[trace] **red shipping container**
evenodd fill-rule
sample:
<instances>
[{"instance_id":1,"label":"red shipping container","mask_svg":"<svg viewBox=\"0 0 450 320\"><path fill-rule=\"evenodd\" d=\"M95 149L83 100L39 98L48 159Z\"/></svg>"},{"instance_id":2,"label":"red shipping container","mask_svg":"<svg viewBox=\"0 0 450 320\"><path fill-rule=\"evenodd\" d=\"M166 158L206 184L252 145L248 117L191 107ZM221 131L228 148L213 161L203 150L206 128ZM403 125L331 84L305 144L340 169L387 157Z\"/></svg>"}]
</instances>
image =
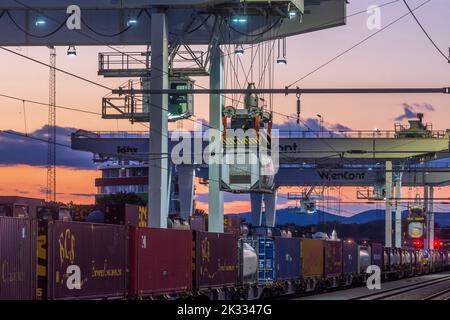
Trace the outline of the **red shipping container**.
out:
<instances>
[{"instance_id":1,"label":"red shipping container","mask_svg":"<svg viewBox=\"0 0 450 320\"><path fill-rule=\"evenodd\" d=\"M328 241L327 239L324 243L324 274L325 278L330 277L334 277L342 275L342 241Z\"/></svg>"},{"instance_id":2,"label":"red shipping container","mask_svg":"<svg viewBox=\"0 0 450 320\"><path fill-rule=\"evenodd\" d=\"M188 230L165 229L132 227L130 229L130 294L133 296L146 296L176 293L189 291L192 287L192 232Z\"/></svg>"},{"instance_id":3,"label":"red shipping container","mask_svg":"<svg viewBox=\"0 0 450 320\"><path fill-rule=\"evenodd\" d=\"M212 288L218 288L231 285L236 285L238 278L238 244L236 235L229 233L220 233L202 232L194 231L195 249L195 267L194 274L195 278L194 282L197 289Z\"/></svg>"},{"instance_id":4,"label":"red shipping container","mask_svg":"<svg viewBox=\"0 0 450 320\"><path fill-rule=\"evenodd\" d=\"M36 246L37 226L36 221L25 219L5 217L0 217L0 300L32 300L36 299Z\"/></svg>"}]
</instances>

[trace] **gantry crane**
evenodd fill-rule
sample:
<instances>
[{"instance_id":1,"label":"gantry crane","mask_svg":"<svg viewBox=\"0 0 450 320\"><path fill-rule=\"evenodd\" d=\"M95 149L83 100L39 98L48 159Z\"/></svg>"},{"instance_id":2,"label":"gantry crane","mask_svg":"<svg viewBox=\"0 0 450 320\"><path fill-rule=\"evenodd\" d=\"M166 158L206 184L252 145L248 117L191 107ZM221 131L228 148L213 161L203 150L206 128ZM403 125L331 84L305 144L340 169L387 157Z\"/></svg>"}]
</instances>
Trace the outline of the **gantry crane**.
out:
<instances>
[{"instance_id":1,"label":"gantry crane","mask_svg":"<svg viewBox=\"0 0 450 320\"><path fill-rule=\"evenodd\" d=\"M50 66L49 83L49 98L48 121L47 133L48 145L47 170L47 177L46 200L56 202L56 69L55 71L56 63L56 50L53 46L49 47L50 51Z\"/></svg>"}]
</instances>

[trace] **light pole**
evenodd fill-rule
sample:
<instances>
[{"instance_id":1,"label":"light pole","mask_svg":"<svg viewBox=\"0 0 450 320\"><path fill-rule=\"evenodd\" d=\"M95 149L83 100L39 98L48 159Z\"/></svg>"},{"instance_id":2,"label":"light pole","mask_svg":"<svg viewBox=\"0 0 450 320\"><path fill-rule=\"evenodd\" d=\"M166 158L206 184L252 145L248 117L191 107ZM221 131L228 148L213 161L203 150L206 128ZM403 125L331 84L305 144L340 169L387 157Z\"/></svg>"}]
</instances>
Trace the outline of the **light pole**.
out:
<instances>
[{"instance_id":1,"label":"light pole","mask_svg":"<svg viewBox=\"0 0 450 320\"><path fill-rule=\"evenodd\" d=\"M324 120L322 116L323 115L317 114L316 116L318 117L319 121L319 125L320 125L319 127L320 131L320 135L323 136L323 128Z\"/></svg>"}]
</instances>

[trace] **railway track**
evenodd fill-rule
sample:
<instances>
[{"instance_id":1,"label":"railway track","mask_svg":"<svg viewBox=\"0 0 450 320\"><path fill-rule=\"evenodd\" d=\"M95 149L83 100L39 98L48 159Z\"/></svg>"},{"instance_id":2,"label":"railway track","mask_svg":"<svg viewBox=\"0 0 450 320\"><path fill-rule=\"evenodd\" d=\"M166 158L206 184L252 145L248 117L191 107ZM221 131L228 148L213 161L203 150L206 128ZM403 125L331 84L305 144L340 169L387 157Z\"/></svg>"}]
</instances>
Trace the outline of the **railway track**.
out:
<instances>
[{"instance_id":1,"label":"railway track","mask_svg":"<svg viewBox=\"0 0 450 320\"><path fill-rule=\"evenodd\" d=\"M440 297L445 295L450 292L450 276L446 276L444 277L430 280L418 283L390 289L377 293L370 294L356 297L350 300L411 300L434 300ZM437 289L437 291L432 289ZM419 299L416 297L420 297Z\"/></svg>"}]
</instances>

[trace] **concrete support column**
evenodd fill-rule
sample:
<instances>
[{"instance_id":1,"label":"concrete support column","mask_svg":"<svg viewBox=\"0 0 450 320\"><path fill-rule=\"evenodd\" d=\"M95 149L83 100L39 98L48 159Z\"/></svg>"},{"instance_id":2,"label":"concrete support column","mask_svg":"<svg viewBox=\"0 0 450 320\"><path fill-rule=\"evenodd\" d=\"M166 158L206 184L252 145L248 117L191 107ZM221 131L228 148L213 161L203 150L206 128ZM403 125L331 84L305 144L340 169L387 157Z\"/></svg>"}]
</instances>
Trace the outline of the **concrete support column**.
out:
<instances>
[{"instance_id":1,"label":"concrete support column","mask_svg":"<svg viewBox=\"0 0 450 320\"><path fill-rule=\"evenodd\" d=\"M385 168L386 172L385 173L386 177L385 179L386 187L385 185L386 191L385 202L386 206L385 213L385 247L392 247L392 209L391 205L392 191L392 161L386 161Z\"/></svg>"},{"instance_id":2,"label":"concrete support column","mask_svg":"<svg viewBox=\"0 0 450 320\"><path fill-rule=\"evenodd\" d=\"M220 183L221 177L220 164L215 161L210 161L209 166L209 186L208 209L208 226L210 232L223 232L224 224L224 214L223 193L220 189ZM211 94L210 97L209 111L210 125L209 134L210 144L213 142L218 146L222 147L222 131L223 129L222 118L223 96L219 94ZM222 89L224 86L224 75L223 54L218 45L211 53L210 84L210 89ZM215 155L217 160L222 160L222 154L218 155Z\"/></svg>"},{"instance_id":3,"label":"concrete support column","mask_svg":"<svg viewBox=\"0 0 450 320\"><path fill-rule=\"evenodd\" d=\"M433 202L434 194L434 189L431 185L429 188L429 208L427 214L427 220L428 222L427 227L428 233L429 247L430 249L434 249L434 240L435 236L434 223L435 222L434 215L434 200Z\"/></svg>"},{"instance_id":4,"label":"concrete support column","mask_svg":"<svg viewBox=\"0 0 450 320\"><path fill-rule=\"evenodd\" d=\"M167 154L168 154L168 98L167 94L153 94L151 97L149 112L150 125L149 168L148 225L152 227L167 228L168 204L168 170L169 170ZM157 90L168 89L168 31L166 14L163 12L152 13L151 26L151 81L150 86L152 90ZM161 155L161 158L157 159L156 155Z\"/></svg>"},{"instance_id":5,"label":"concrete support column","mask_svg":"<svg viewBox=\"0 0 450 320\"><path fill-rule=\"evenodd\" d=\"M424 210L425 214L424 229L425 227L424 234L424 239L423 243L424 249L430 249L429 232L429 188L425 183L424 188Z\"/></svg>"},{"instance_id":6,"label":"concrete support column","mask_svg":"<svg viewBox=\"0 0 450 320\"><path fill-rule=\"evenodd\" d=\"M195 165L177 165L178 179L179 190L180 212L180 217L186 220L192 215L193 211L194 188L195 174Z\"/></svg>"},{"instance_id":7,"label":"concrete support column","mask_svg":"<svg viewBox=\"0 0 450 320\"><path fill-rule=\"evenodd\" d=\"M401 198L402 176L402 172L399 172L396 178L395 185L395 199L396 197L395 206L395 247L399 248L402 247L402 215Z\"/></svg>"},{"instance_id":8,"label":"concrete support column","mask_svg":"<svg viewBox=\"0 0 450 320\"><path fill-rule=\"evenodd\" d=\"M261 225L262 217L262 201L263 195L260 193L250 193L251 209L252 216L250 221L249 222L256 226L260 226Z\"/></svg>"},{"instance_id":9,"label":"concrete support column","mask_svg":"<svg viewBox=\"0 0 450 320\"><path fill-rule=\"evenodd\" d=\"M263 197L264 201L265 208L266 226L271 227L275 227L276 219L276 209L277 195L277 191L274 191L274 193L265 193Z\"/></svg>"}]
</instances>

